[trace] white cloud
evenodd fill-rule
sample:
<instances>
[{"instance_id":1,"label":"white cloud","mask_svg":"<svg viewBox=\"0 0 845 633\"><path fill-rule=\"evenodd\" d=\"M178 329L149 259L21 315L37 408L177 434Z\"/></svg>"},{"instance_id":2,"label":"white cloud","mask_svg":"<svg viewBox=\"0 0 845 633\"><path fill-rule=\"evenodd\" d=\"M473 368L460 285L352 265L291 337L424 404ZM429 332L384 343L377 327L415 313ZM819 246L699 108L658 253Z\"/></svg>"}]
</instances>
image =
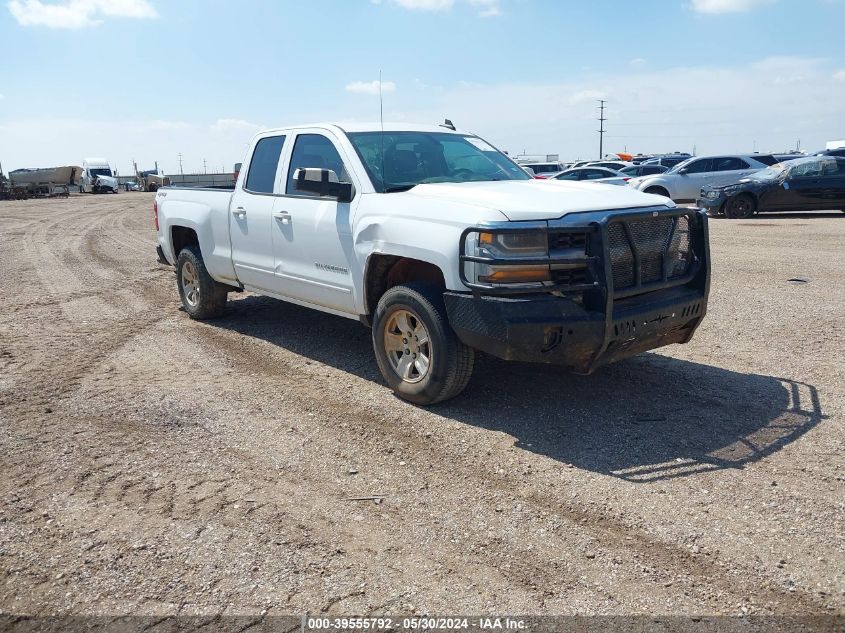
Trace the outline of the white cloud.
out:
<instances>
[{"instance_id":1,"label":"white cloud","mask_svg":"<svg viewBox=\"0 0 845 633\"><path fill-rule=\"evenodd\" d=\"M580 90L573 93L568 97L567 101L570 106L578 105L585 102L596 101L607 97L606 93L602 91L592 90Z\"/></svg>"},{"instance_id":2,"label":"white cloud","mask_svg":"<svg viewBox=\"0 0 845 633\"><path fill-rule=\"evenodd\" d=\"M53 3L40 0L10 0L6 7L21 26L44 26L50 28L74 29L97 26L107 17L119 17L139 19L157 18L158 14L149 0L65 0Z\"/></svg>"},{"instance_id":3,"label":"white cloud","mask_svg":"<svg viewBox=\"0 0 845 633\"><path fill-rule=\"evenodd\" d=\"M633 73L626 63L606 75L593 71L583 73L584 78L565 81L478 83L451 81L424 89L415 85L411 74L386 104L385 120L433 123L449 118L462 130L471 130L511 153L559 153L564 159L596 158L598 146L597 99L607 98L605 151L655 152L696 149L700 155L753 151L780 151L795 147L798 138L809 149L821 148L841 128L845 81L832 78L845 69L841 64L812 58L778 57L740 65L710 66L682 66L655 70L653 61ZM198 121L191 111L174 109L168 121L108 119L11 119L0 113L3 168L78 164L84 156L106 156L125 173L130 173L133 158L142 169L151 168L155 160L169 173L178 173L178 153L183 153L184 171L202 171L202 161L207 158L209 171L227 168L241 160L258 121L280 126L313 121L377 121L378 104L371 98L343 94L339 100L324 100L315 105L282 100L242 114L251 120L204 118ZM792 74L804 77L799 89L775 80ZM701 86L718 86L705 100L701 100ZM525 104L532 104L530 117L525 115Z\"/></svg>"},{"instance_id":4,"label":"white cloud","mask_svg":"<svg viewBox=\"0 0 845 633\"><path fill-rule=\"evenodd\" d=\"M845 82L845 69L843 69L833 74L833 79L838 81L842 81Z\"/></svg>"},{"instance_id":5,"label":"white cloud","mask_svg":"<svg viewBox=\"0 0 845 633\"><path fill-rule=\"evenodd\" d=\"M752 64L752 69L756 72L761 72L761 80L767 80L777 85L790 85L806 82L810 77L819 73L825 61L823 58L808 58L792 56L773 56Z\"/></svg>"},{"instance_id":6,"label":"white cloud","mask_svg":"<svg viewBox=\"0 0 845 633\"><path fill-rule=\"evenodd\" d=\"M353 93L376 95L379 94L379 80L374 80L369 82L356 81L350 83L345 86L345 91ZM394 92L396 89L396 84L391 81L383 81L381 84L381 92Z\"/></svg>"},{"instance_id":7,"label":"white cloud","mask_svg":"<svg viewBox=\"0 0 845 633\"><path fill-rule=\"evenodd\" d=\"M263 125L254 123L241 119L223 118L225 119L218 119L210 128L212 132L223 133L253 134L265 127Z\"/></svg>"},{"instance_id":8,"label":"white cloud","mask_svg":"<svg viewBox=\"0 0 845 633\"><path fill-rule=\"evenodd\" d=\"M499 0L469 0L469 4L478 9L478 15L481 17L494 17L501 16L502 12L499 6Z\"/></svg>"},{"instance_id":9,"label":"white cloud","mask_svg":"<svg viewBox=\"0 0 845 633\"><path fill-rule=\"evenodd\" d=\"M594 158L598 147L597 99L607 99L605 150L655 152L694 149L702 155L724 152L749 152L756 146L760 151L782 151L794 147L800 137L802 146L821 146L841 124L841 105L845 100L845 82L830 79L837 67L813 58L771 58L739 66L693 66L664 69L644 69L632 74L627 66L609 74L590 73L586 79L566 82L522 82L462 86L454 83L442 92L409 95L392 100L390 111L385 112L385 120L440 122L446 116L461 129L474 131L505 150L540 154L557 153L568 159ZM776 76L788 77L787 70L804 77L798 92L793 85L776 82ZM700 98L701 86L720 86L704 103ZM535 104L531 117L524 117L525 103ZM356 113L362 120L370 119L362 106ZM758 72L759 67L775 69L777 73ZM742 108L737 107L736 94L742 94Z\"/></svg>"},{"instance_id":10,"label":"white cloud","mask_svg":"<svg viewBox=\"0 0 845 633\"><path fill-rule=\"evenodd\" d=\"M441 11L450 10L454 4L454 0L392 0L393 3L405 9L423 11Z\"/></svg>"},{"instance_id":11,"label":"white cloud","mask_svg":"<svg viewBox=\"0 0 845 633\"><path fill-rule=\"evenodd\" d=\"M390 0L391 3L398 6L412 11L441 12L449 11L455 6L455 0ZM500 7L500 0L466 0L469 5L477 10L478 15L485 18L501 16L503 13ZM382 4L382 0L370 0L371 3L377 5Z\"/></svg>"},{"instance_id":12,"label":"white cloud","mask_svg":"<svg viewBox=\"0 0 845 633\"><path fill-rule=\"evenodd\" d=\"M774 4L775 0L692 0L691 7L695 12L706 14L740 13L746 12L761 6Z\"/></svg>"},{"instance_id":13,"label":"white cloud","mask_svg":"<svg viewBox=\"0 0 845 633\"><path fill-rule=\"evenodd\" d=\"M633 59L629 62L630 66L634 67L638 67L643 66L646 62L645 58L638 57Z\"/></svg>"}]
</instances>

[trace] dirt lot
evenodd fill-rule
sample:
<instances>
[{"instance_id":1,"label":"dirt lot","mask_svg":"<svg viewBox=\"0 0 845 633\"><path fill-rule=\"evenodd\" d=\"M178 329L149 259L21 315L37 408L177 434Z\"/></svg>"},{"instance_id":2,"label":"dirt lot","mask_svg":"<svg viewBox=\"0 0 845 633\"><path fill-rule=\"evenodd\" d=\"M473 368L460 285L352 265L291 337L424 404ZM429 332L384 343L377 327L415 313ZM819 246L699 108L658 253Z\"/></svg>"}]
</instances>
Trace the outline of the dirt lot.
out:
<instances>
[{"instance_id":1,"label":"dirt lot","mask_svg":"<svg viewBox=\"0 0 845 633\"><path fill-rule=\"evenodd\" d=\"M845 612L845 283L845 214L800 214L711 223L714 277L710 313L693 342L626 360L586 378L551 367L514 365L483 357L463 397L427 410L397 400L383 385L370 349L369 331L358 323L247 294L232 296L225 319L206 323L191 322L180 309L172 270L155 262L150 194L122 194L0 204L0 612L48 614L340 613L829 614ZM348 499L382 495L383 502Z\"/></svg>"}]
</instances>

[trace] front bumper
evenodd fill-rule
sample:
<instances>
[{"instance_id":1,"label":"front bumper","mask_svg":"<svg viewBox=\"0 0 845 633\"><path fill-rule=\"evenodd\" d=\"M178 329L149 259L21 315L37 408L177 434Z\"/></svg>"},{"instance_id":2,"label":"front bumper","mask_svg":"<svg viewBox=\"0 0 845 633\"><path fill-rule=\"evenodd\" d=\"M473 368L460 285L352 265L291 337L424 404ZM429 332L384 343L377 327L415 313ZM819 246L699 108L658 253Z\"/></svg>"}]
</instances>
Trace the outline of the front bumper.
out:
<instances>
[{"instance_id":1,"label":"front bumper","mask_svg":"<svg viewBox=\"0 0 845 633\"><path fill-rule=\"evenodd\" d=\"M713 198L707 197L699 197L695 205L708 213L707 214L711 216L718 215L722 210L727 199L724 193L720 193L717 197Z\"/></svg>"},{"instance_id":2,"label":"front bumper","mask_svg":"<svg viewBox=\"0 0 845 633\"><path fill-rule=\"evenodd\" d=\"M695 210L668 209L656 212L646 210L614 215L610 221L617 223L659 214L667 217L689 216L694 230L691 236L695 258L688 275L668 280L656 283L640 283L638 272L636 286L614 287L614 278L605 262L611 261L607 238L609 217L586 223L573 217L566 230L591 226L593 231L588 252L594 286L554 286L555 292L505 295L506 289L494 290L464 282L473 292L445 292L444 298L450 323L459 338L469 346L504 359L559 364L579 373L588 373L601 366L628 356L673 343L685 343L690 340L706 313L710 281L708 230L705 213Z\"/></svg>"},{"instance_id":3,"label":"front bumper","mask_svg":"<svg viewBox=\"0 0 845 633\"><path fill-rule=\"evenodd\" d=\"M527 297L514 298L474 296L470 294L446 292L445 300L450 322L458 337L469 346L507 360L560 364L578 373L589 373L601 366L632 355L673 343L685 343L690 340L706 312L707 296L699 289L680 288L661 291L628 299L614 306L612 318L606 321L603 314L588 311L571 299L556 297Z\"/></svg>"}]
</instances>

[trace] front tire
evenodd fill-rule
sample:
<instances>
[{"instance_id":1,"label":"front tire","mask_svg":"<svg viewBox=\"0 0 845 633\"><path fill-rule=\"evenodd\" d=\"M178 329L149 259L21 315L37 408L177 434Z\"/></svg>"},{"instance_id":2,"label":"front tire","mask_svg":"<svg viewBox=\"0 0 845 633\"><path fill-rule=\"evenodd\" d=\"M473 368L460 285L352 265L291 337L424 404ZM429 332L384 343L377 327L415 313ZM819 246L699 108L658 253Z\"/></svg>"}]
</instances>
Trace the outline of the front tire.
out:
<instances>
[{"instance_id":1,"label":"front tire","mask_svg":"<svg viewBox=\"0 0 845 633\"><path fill-rule=\"evenodd\" d=\"M184 310L192 319L199 320L211 319L220 316L224 311L227 299L228 287L214 280L209 274L205 266L199 247L194 245L184 248L179 254L176 265L177 286Z\"/></svg>"},{"instance_id":2,"label":"front tire","mask_svg":"<svg viewBox=\"0 0 845 633\"><path fill-rule=\"evenodd\" d=\"M449 324L441 291L429 284L411 283L392 287L381 297L375 313L372 332L374 351L379 368L388 385L399 397L419 405L431 405L457 396L466 386L472 373L474 361L474 350L461 342Z\"/></svg>"},{"instance_id":3,"label":"front tire","mask_svg":"<svg viewBox=\"0 0 845 633\"><path fill-rule=\"evenodd\" d=\"M755 199L751 196L747 194L739 194L725 203L725 213L728 218L733 219L746 219L751 217L756 213L757 207Z\"/></svg>"}]
</instances>

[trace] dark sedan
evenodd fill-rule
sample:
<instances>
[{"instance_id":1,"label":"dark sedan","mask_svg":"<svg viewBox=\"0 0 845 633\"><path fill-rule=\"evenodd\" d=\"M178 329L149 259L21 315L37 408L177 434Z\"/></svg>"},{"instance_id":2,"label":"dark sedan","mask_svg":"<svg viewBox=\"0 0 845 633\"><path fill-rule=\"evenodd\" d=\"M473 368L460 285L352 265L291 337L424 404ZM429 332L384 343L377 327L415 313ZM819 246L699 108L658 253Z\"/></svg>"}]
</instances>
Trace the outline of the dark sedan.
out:
<instances>
[{"instance_id":1,"label":"dark sedan","mask_svg":"<svg viewBox=\"0 0 845 633\"><path fill-rule=\"evenodd\" d=\"M724 215L730 218L748 218L758 212L820 210L845 210L845 158L830 156L814 156L780 163L759 171L731 185L718 187L708 186L702 188L697 204L711 215Z\"/></svg>"}]
</instances>

